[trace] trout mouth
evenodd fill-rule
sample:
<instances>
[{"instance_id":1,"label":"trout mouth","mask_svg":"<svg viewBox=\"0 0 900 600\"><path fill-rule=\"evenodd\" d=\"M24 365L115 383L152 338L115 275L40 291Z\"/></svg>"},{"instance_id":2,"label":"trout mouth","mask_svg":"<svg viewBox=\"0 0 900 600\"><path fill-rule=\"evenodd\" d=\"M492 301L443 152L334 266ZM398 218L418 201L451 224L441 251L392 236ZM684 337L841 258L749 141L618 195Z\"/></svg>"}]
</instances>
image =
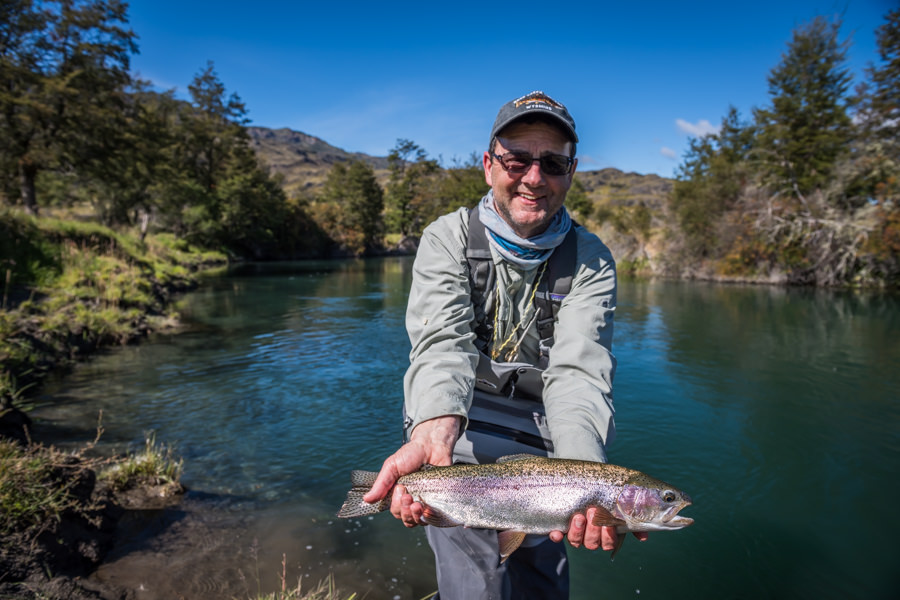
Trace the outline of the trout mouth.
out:
<instances>
[{"instance_id":1,"label":"trout mouth","mask_svg":"<svg viewBox=\"0 0 900 600\"><path fill-rule=\"evenodd\" d=\"M682 492L682 500L681 505L674 509L663 522L668 526L674 528L680 528L688 526L694 523L694 519L689 517L683 516L678 514L681 510L691 505L693 500L686 494Z\"/></svg>"},{"instance_id":2,"label":"trout mouth","mask_svg":"<svg viewBox=\"0 0 900 600\"><path fill-rule=\"evenodd\" d=\"M694 519L689 517L673 514L670 518L665 521L666 524L672 527L682 528L690 525L694 523Z\"/></svg>"}]
</instances>

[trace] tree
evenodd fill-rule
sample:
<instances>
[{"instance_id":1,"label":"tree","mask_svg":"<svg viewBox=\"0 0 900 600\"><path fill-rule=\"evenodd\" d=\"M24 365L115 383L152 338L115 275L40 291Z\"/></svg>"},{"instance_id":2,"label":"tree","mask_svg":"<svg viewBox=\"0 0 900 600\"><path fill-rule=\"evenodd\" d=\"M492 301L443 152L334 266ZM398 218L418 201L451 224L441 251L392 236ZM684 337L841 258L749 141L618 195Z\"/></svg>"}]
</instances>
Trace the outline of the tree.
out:
<instances>
[{"instance_id":1,"label":"tree","mask_svg":"<svg viewBox=\"0 0 900 600\"><path fill-rule=\"evenodd\" d=\"M390 231L399 233L404 236L421 231L425 224L425 219L422 213L428 211L424 205L426 198L425 194L433 177L440 170L437 161L428 158L426 151L410 140L398 139L397 143L388 155L390 178L386 191L387 201L387 223Z\"/></svg>"},{"instance_id":2,"label":"tree","mask_svg":"<svg viewBox=\"0 0 900 600\"><path fill-rule=\"evenodd\" d=\"M565 203L569 210L575 212L575 216L585 221L590 218L594 210L593 202L588 198L586 190L580 179L576 176L573 181L567 194Z\"/></svg>"},{"instance_id":3,"label":"tree","mask_svg":"<svg viewBox=\"0 0 900 600\"><path fill-rule=\"evenodd\" d=\"M213 62L209 61L205 69L196 75L188 88L190 93L193 110L193 115L186 123L189 139L186 145L187 157L198 181L209 191L215 190L217 178L221 176L230 155L234 149L249 146L249 137L244 127L247 122L245 106L237 94L233 93L226 98L226 89L215 71Z\"/></svg>"},{"instance_id":4,"label":"tree","mask_svg":"<svg viewBox=\"0 0 900 600\"><path fill-rule=\"evenodd\" d=\"M821 17L816 17L811 23L796 30L781 63L769 75L769 94L772 100L772 107L756 111L756 119L760 130L758 138L759 157L765 165L769 181L778 188L790 190L802 200L806 194L826 186L836 163L846 149L851 137L851 125L846 94L851 79L844 65L847 45L838 41L839 22L831 24Z\"/></svg>"},{"instance_id":5,"label":"tree","mask_svg":"<svg viewBox=\"0 0 900 600\"><path fill-rule=\"evenodd\" d=\"M0 110L0 136L6 141L0 166L6 168L5 176L18 178L22 205L32 214L38 211L35 182L39 172L50 167L80 167L97 163L108 150L108 142L122 129L117 120L121 113L124 87L130 82L129 68L130 54L137 51L134 33L124 27L127 23L127 5L117 0L6 0L0 6Z\"/></svg>"},{"instance_id":6,"label":"tree","mask_svg":"<svg viewBox=\"0 0 900 600\"><path fill-rule=\"evenodd\" d=\"M282 191L271 182L268 174L262 171L244 126L247 120L245 107L236 94L227 95L225 86L218 77L210 61L194 78L189 87L192 102L179 104L171 125L178 142L171 147L173 176L167 184L161 212L165 225L191 241L206 246L225 246L239 251L251 248L255 255L258 251L251 242L255 240L264 246L272 245L272 227L269 219L280 213L280 207L286 202ZM274 201L268 212L258 212L260 206L267 206ZM246 219L254 213L258 218L250 222Z\"/></svg>"},{"instance_id":7,"label":"tree","mask_svg":"<svg viewBox=\"0 0 900 600\"><path fill-rule=\"evenodd\" d=\"M372 167L362 161L355 160L346 165L342 163L336 163L329 172L323 190L322 199L332 207L325 212L330 215L331 222L325 225L330 228L329 234L351 252L358 255L379 245L382 240L383 227L381 217L384 206L383 192L375 177Z\"/></svg>"},{"instance_id":8,"label":"tree","mask_svg":"<svg viewBox=\"0 0 900 600\"><path fill-rule=\"evenodd\" d=\"M670 205L685 239L689 251L694 255L703 257L712 255L719 244L718 232L722 216L735 205L749 177L747 160L753 151L754 137L753 129L742 123L738 110L731 106L718 132L689 140L689 149L679 170L670 201Z\"/></svg>"},{"instance_id":9,"label":"tree","mask_svg":"<svg viewBox=\"0 0 900 600\"><path fill-rule=\"evenodd\" d=\"M102 220L110 225L129 225L140 224L142 236L146 234L152 218L172 194L180 175L180 171L174 159L174 147L178 144L177 117L184 103L175 99L173 91L161 93L150 90L148 82L136 81L128 91L120 119L122 129L108 139L109 151L73 175L75 184L64 189L64 193L71 197L85 197L92 202Z\"/></svg>"},{"instance_id":10,"label":"tree","mask_svg":"<svg viewBox=\"0 0 900 600\"><path fill-rule=\"evenodd\" d=\"M870 64L866 71L868 81L860 87L858 102L858 117L865 130L875 137L895 143L900 139L900 9L887 13L886 22L876 30L879 56L882 64L878 66Z\"/></svg>"},{"instance_id":11,"label":"tree","mask_svg":"<svg viewBox=\"0 0 900 600\"><path fill-rule=\"evenodd\" d=\"M473 153L466 162L455 160L452 166L439 171L429 178L427 189L423 190L422 195L430 199L428 203L420 203L420 221L423 225L429 223L438 217L463 207L471 207L480 201L489 188L485 181L484 173L480 155Z\"/></svg>"}]
</instances>

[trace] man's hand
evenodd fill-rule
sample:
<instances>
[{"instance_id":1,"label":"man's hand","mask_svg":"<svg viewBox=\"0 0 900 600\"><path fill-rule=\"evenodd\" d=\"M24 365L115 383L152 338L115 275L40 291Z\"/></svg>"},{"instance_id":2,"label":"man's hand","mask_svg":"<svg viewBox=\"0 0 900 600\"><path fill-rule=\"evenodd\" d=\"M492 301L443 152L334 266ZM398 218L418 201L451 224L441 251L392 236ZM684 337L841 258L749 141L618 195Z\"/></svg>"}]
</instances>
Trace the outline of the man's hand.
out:
<instances>
[{"instance_id":1,"label":"man's hand","mask_svg":"<svg viewBox=\"0 0 900 600\"><path fill-rule=\"evenodd\" d=\"M364 502L374 503L383 498L393 489L390 512L408 527L413 527L420 524L423 513L423 506L414 500L403 485L394 485L401 476L417 471L426 464L438 466L448 466L452 464L453 448L459 436L460 416L447 416L433 419L420 423L412 432L410 442L402 446L392 455L386 459L371 489L363 498Z\"/></svg>"},{"instance_id":2,"label":"man's hand","mask_svg":"<svg viewBox=\"0 0 900 600\"><path fill-rule=\"evenodd\" d=\"M592 522L596 508L588 508L585 514L577 513L572 517L567 535L560 531L554 531L550 533L550 538L555 542L560 542L564 539L568 539L570 544L576 548L584 545L586 549L594 550L601 548L605 551L611 551L617 547L619 536L625 534L617 534L615 527L594 525ZM634 536L641 541L648 539L648 532L634 532Z\"/></svg>"}]
</instances>

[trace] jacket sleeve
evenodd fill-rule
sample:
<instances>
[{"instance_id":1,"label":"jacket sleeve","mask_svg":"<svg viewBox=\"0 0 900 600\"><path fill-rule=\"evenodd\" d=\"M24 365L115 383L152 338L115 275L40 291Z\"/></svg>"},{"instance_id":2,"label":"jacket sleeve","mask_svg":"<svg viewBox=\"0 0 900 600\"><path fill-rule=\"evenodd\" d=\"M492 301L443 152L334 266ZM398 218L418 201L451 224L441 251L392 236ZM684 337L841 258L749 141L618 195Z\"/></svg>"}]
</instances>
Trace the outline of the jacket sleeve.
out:
<instances>
[{"instance_id":1,"label":"jacket sleeve","mask_svg":"<svg viewBox=\"0 0 900 600\"><path fill-rule=\"evenodd\" d=\"M613 441L615 432L612 387L616 364L612 350L613 318L616 302L616 277L615 264L609 250L592 234L581 234L579 238L578 255L579 265L570 292L560 305L548 367L543 376L545 385L543 397L556 457L606 462L606 446Z\"/></svg>"},{"instance_id":2,"label":"jacket sleeve","mask_svg":"<svg viewBox=\"0 0 900 600\"><path fill-rule=\"evenodd\" d=\"M405 322L411 343L410 364L404 379L404 390L407 433L411 432L421 422L441 416L456 415L463 417L464 428L471 403L478 356L474 343L475 335L472 330L474 312L471 305L467 263L465 257L465 238L467 231L467 212L463 209L437 220L425 229L415 259Z\"/></svg>"}]
</instances>

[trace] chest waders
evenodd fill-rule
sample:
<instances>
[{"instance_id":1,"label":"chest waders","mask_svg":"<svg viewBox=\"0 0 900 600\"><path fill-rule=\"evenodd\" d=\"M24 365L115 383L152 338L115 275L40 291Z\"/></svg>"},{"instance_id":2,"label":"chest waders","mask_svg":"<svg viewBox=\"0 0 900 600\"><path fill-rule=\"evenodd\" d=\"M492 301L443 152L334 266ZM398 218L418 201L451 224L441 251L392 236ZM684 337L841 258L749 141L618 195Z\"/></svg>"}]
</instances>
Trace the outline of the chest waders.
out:
<instances>
[{"instance_id":1,"label":"chest waders","mask_svg":"<svg viewBox=\"0 0 900 600\"><path fill-rule=\"evenodd\" d=\"M476 346L479 354L472 405L468 413L468 426L454 447L454 462L491 463L503 456L524 453L546 456L554 452L542 399L543 385L542 374L548 363L550 350L553 344L555 320L561 303L570 290L576 266L577 243L574 223L562 242L548 259L545 271L537 285L534 301L537 312L536 324L540 342L540 357L537 365L521 362L497 362L488 357L493 336L493 319L497 304L495 267L484 225L479 220L477 207L470 211L466 253L472 301L475 313Z\"/></svg>"}]
</instances>

